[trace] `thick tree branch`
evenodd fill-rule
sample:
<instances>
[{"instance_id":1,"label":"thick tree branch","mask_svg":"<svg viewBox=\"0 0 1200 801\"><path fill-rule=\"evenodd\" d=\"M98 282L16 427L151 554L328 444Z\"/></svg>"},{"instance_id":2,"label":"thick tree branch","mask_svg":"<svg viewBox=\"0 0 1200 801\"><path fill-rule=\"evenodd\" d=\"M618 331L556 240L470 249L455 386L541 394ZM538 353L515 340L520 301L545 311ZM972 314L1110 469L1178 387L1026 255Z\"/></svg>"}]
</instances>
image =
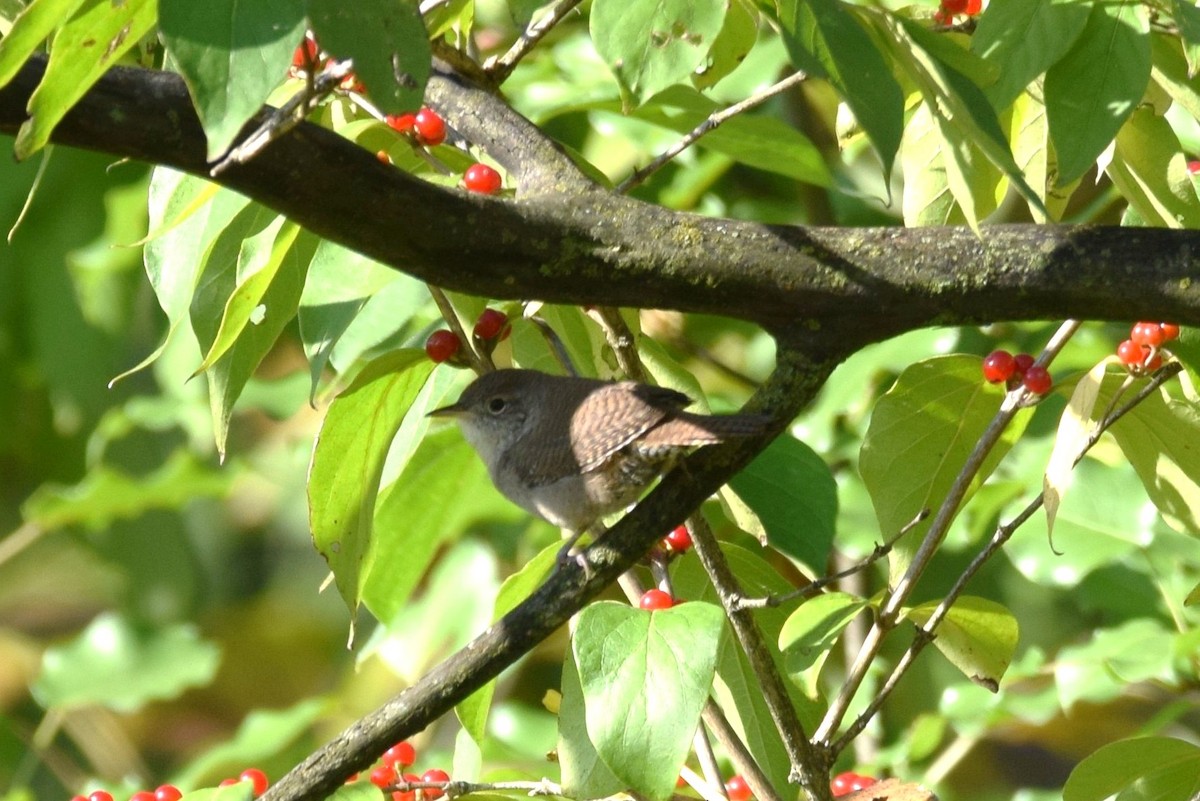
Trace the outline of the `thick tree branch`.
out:
<instances>
[{"instance_id":1,"label":"thick tree branch","mask_svg":"<svg viewBox=\"0 0 1200 801\"><path fill-rule=\"evenodd\" d=\"M783 227L677 213L595 188L567 163L565 155L495 95L443 75L431 81L429 95L455 126L513 171L523 184L518 200L489 198L431 185L379 162L367 151L327 130L306 123L267 148L259 158L221 174L221 182L281 212L315 232L429 282L489 297L674 309L719 314L754 321L776 332L855 323L858 345L931 324L972 323L1003 319L1171 319L1200 326L1199 232L1092 226L994 226L978 237L965 228L863 229ZM175 75L118 67L104 77L58 127L53 138L57 142L206 174L204 137L182 82ZM45 64L35 59L0 94L0 132L15 134Z\"/></svg>"}]
</instances>

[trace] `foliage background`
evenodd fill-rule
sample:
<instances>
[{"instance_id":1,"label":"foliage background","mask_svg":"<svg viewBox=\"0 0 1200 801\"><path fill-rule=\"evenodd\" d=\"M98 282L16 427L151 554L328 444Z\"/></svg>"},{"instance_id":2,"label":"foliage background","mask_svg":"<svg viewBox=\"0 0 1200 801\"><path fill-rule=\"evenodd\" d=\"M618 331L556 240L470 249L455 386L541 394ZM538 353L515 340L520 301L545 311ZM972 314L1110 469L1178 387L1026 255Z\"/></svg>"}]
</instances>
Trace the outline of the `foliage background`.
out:
<instances>
[{"instance_id":1,"label":"foliage background","mask_svg":"<svg viewBox=\"0 0 1200 801\"><path fill-rule=\"evenodd\" d=\"M65 797L88 784L133 789L167 780L198 787L255 763L275 777L360 714L376 706L487 624L499 582L556 538L498 498L454 432L432 436L414 486L432 503L463 503L451 526L441 520L436 557L428 574L410 576L414 598L381 626L365 620L357 651L346 652L346 609L334 592L316 593L327 571L310 543L304 473L322 410L308 406L309 368L295 323L288 327L239 400L223 464L217 456L204 376L189 378L202 358L190 336L175 336L149 369L107 386L163 342L166 325L141 268L149 169L57 147L19 224L39 163L0 161L0 220L16 229L0 252L0 524L7 535L0 542L0 772L12 799ZM1081 467L1089 491L1070 495L1050 550L1042 523L1030 523L970 588L1011 608L1022 626L1019 653L999 697L972 684L930 651L842 767L935 783L942 798L1056 798L1070 768L1101 745L1137 733L1196 737L1194 613L1181 600L1199 579L1200 545L1158 521L1133 470L1110 445ZM803 130L820 152L808 172L754 169L715 148L689 150L635 194L673 208L777 223L896 224L903 217L898 183L890 201L864 140L838 154L834 93L815 82L763 109ZM1037 352L1052 324L925 330L868 348L841 366L793 432L821 454L839 482L837 559L865 554L880 534L856 465L874 403L907 365L945 353L985 354L995 346ZM620 176L676 140L671 124L621 116L616 85L576 22L505 86L515 105L609 176ZM556 686L565 639L555 637L505 678L481 763L486 776L554 774L555 723L541 697ZM1059 391L1040 405L1017 449L958 523L916 602L943 592L1009 502L1037 491L1064 397ZM677 360L696 372L715 404L740 403L749 389L678 345L690 341L757 381L771 369L771 341L746 324L660 313L641 320ZM347 359L422 341L437 316L414 281L388 274L389 289ZM737 100L784 68L786 53L778 40L757 47L744 67L709 93L718 102ZM1124 325L1091 324L1055 364L1063 383L1106 356L1126 334ZM1067 220L1120 221L1127 206L1107 176L1072 196ZM460 761L452 775L470 773L471 755L450 719L418 739L423 767ZM502 6L479 1L474 12L481 37L503 41L514 34ZM1028 220L1029 210L1009 196L991 220ZM451 397L464 380L439 367L436 391ZM881 571L854 589L868 596L885 581ZM1192 148L1194 123L1177 122L1176 134ZM963 220L961 208L947 206L941 223Z\"/></svg>"}]
</instances>

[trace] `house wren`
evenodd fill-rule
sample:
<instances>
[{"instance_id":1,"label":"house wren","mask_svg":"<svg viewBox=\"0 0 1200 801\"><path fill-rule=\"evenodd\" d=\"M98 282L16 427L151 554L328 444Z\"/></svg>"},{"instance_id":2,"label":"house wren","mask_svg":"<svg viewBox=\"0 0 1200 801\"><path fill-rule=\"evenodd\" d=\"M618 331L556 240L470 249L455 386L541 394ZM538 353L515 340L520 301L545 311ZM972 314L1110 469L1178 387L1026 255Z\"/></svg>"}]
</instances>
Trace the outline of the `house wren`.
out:
<instances>
[{"instance_id":1,"label":"house wren","mask_svg":"<svg viewBox=\"0 0 1200 801\"><path fill-rule=\"evenodd\" d=\"M493 483L510 500L535 515L578 534L604 515L619 511L636 501L646 487L691 448L764 432L770 418L756 414L704 415L681 411L691 400L675 390L628 381L612 382L583 378L555 376L533 370L507 369L486 373L473 382L454 404L432 411L431 416L456 416L466 437L486 464Z\"/></svg>"}]
</instances>

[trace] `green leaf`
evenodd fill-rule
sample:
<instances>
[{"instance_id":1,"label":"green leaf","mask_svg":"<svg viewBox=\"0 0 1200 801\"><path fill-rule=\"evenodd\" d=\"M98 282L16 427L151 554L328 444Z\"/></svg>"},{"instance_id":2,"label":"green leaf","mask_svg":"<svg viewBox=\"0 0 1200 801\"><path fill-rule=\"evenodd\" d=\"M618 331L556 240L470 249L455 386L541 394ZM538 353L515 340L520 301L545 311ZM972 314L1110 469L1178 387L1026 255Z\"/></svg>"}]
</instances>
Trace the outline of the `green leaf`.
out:
<instances>
[{"instance_id":1,"label":"green leaf","mask_svg":"<svg viewBox=\"0 0 1200 801\"><path fill-rule=\"evenodd\" d=\"M1189 72L1193 74L1200 68L1200 9L1187 0L1172 0L1170 4L1172 14L1176 20L1186 56Z\"/></svg>"},{"instance_id":2,"label":"green leaf","mask_svg":"<svg viewBox=\"0 0 1200 801\"><path fill-rule=\"evenodd\" d=\"M235 341L206 370L217 451L223 455L234 404L262 360L273 347L279 335L296 314L304 282L304 275L317 241L314 235L305 232L294 238L282 237L283 231L298 231L292 224L282 227L274 213L256 206L246 208L217 238L207 257L190 311L192 327L202 350L207 351L219 345L227 306L250 310L250 325L240 326ZM258 262L264 240L272 241L269 260L277 265L270 272L270 282L254 307L239 303L237 295L243 283L242 267ZM271 229L279 228L281 239L291 239L275 249Z\"/></svg>"},{"instance_id":3,"label":"green leaf","mask_svg":"<svg viewBox=\"0 0 1200 801\"><path fill-rule=\"evenodd\" d=\"M828 466L816 452L789 434L777 438L730 482L731 487L755 513L765 528L770 545L799 560L816 572L821 572L827 561L834 537L837 512L837 487Z\"/></svg>"},{"instance_id":4,"label":"green leaf","mask_svg":"<svg viewBox=\"0 0 1200 801\"><path fill-rule=\"evenodd\" d=\"M1137 108L1117 133L1115 154L1105 170L1121 193L1147 225L1174 228L1200 228L1200 202L1180 143L1169 122L1149 106Z\"/></svg>"},{"instance_id":5,"label":"green leaf","mask_svg":"<svg viewBox=\"0 0 1200 801\"><path fill-rule=\"evenodd\" d=\"M95 618L78 637L66 644L49 648L43 655L41 673L32 689L39 702L45 707L66 708L97 704L119 712L134 712L152 701L176 698L188 688L206 685L215 674L221 656L216 646L201 639L193 625L161 626L145 630L138 629L127 620L112 613L103 613Z\"/></svg>"},{"instance_id":6,"label":"green leaf","mask_svg":"<svg viewBox=\"0 0 1200 801\"><path fill-rule=\"evenodd\" d=\"M1093 414L1110 356L1095 365L1077 381L1068 403L1061 416L1054 440L1054 446L1043 477L1043 505L1045 512L1048 533L1052 533L1055 516L1063 498L1070 487L1075 463L1083 455L1094 426Z\"/></svg>"},{"instance_id":7,"label":"green leaf","mask_svg":"<svg viewBox=\"0 0 1200 801\"><path fill-rule=\"evenodd\" d=\"M154 169L149 189L150 235L144 250L146 271L159 303L168 317L168 331L160 345L137 365L114 378L112 384L150 365L162 354L171 338L181 325L186 326L197 280L202 271L207 251L222 232L250 202L248 198L230 190L220 189L205 180L162 167Z\"/></svg>"},{"instance_id":8,"label":"green leaf","mask_svg":"<svg viewBox=\"0 0 1200 801\"><path fill-rule=\"evenodd\" d=\"M616 77L626 109L639 105L650 97L669 86L686 81L701 64L722 28L727 4L721 0L594 0L590 17L591 34L597 51Z\"/></svg>"},{"instance_id":9,"label":"green leaf","mask_svg":"<svg viewBox=\"0 0 1200 801\"><path fill-rule=\"evenodd\" d=\"M377 618L388 621L401 611L440 548L447 542L458 538L472 523L483 520L517 523L528 520L528 515L503 497L492 485L482 461L452 426L424 436L401 475L383 493L375 514L374 531L379 532L373 539L363 569L362 600ZM424 409L414 407L414 411L423 415Z\"/></svg>"},{"instance_id":10,"label":"green leaf","mask_svg":"<svg viewBox=\"0 0 1200 801\"><path fill-rule=\"evenodd\" d=\"M596 324L589 320L579 306L544 305L537 314L557 333L565 348L570 360L583 376L597 377L597 366L605 363L600 355L605 347L603 335ZM555 355L536 325L522 319L513 319L512 326L511 344L514 363L523 368L561 374L563 370Z\"/></svg>"},{"instance_id":11,"label":"green leaf","mask_svg":"<svg viewBox=\"0 0 1200 801\"><path fill-rule=\"evenodd\" d=\"M54 38L44 77L30 99L28 107L29 119L23 123L16 137L15 149L18 159L26 158L44 147L58 122L98 79L144 36L153 29L156 15L156 0L130 0L117 4L110 0L85 0Z\"/></svg>"},{"instance_id":12,"label":"green leaf","mask_svg":"<svg viewBox=\"0 0 1200 801\"><path fill-rule=\"evenodd\" d=\"M1109 3L1095 3L1084 30L1070 51L1048 70L1043 87L1051 137L1058 157L1059 174L1057 184L1061 186L1082 176L1109 145L1145 93L1151 71L1149 24L1146 8L1133 0L1119 0Z\"/></svg>"},{"instance_id":13,"label":"green leaf","mask_svg":"<svg viewBox=\"0 0 1200 801\"><path fill-rule=\"evenodd\" d=\"M1089 18L1090 4L1069 0L1024 0L1020 2L991 3L978 18L977 28L971 39L970 49L985 60L999 67L998 80L983 90L997 109L1005 109L1036 79L1066 54L1079 37Z\"/></svg>"},{"instance_id":14,"label":"green leaf","mask_svg":"<svg viewBox=\"0 0 1200 801\"><path fill-rule=\"evenodd\" d=\"M904 96L878 47L852 13L839 0L778 0L779 20L786 47L796 65L812 74L829 80L848 105L858 123L870 139L883 165L885 176L889 175L903 135Z\"/></svg>"},{"instance_id":15,"label":"green leaf","mask_svg":"<svg viewBox=\"0 0 1200 801\"><path fill-rule=\"evenodd\" d=\"M381 357L370 363L350 386L330 404L314 447L308 479L309 521L315 545L332 570L339 591L353 614L360 600L363 562L368 552L380 478L389 445L413 401L434 367L420 350L400 350Z\"/></svg>"},{"instance_id":16,"label":"green leaf","mask_svg":"<svg viewBox=\"0 0 1200 801\"><path fill-rule=\"evenodd\" d=\"M0 41L0 87L8 84L33 53L62 22L72 16L84 0L35 0L16 17L10 30Z\"/></svg>"},{"instance_id":17,"label":"green leaf","mask_svg":"<svg viewBox=\"0 0 1200 801\"><path fill-rule=\"evenodd\" d=\"M968 63L973 71L982 70L976 62L969 62L962 50L953 65L938 55L948 47L938 36L911 21L874 11L870 17L879 24L892 48L893 57L907 72L921 92L943 141L943 153L949 186L972 228L977 228L980 221L999 200L998 176L993 173L992 165L1006 176L1029 203L1043 213L1041 197L1029 186L1014 159L1006 137L993 108L977 85L958 68ZM979 198L986 198L989 205L979 206Z\"/></svg>"},{"instance_id":18,"label":"green leaf","mask_svg":"<svg viewBox=\"0 0 1200 801\"><path fill-rule=\"evenodd\" d=\"M557 555L561 547L557 542L545 548L517 572L509 576L502 584L494 605L492 621L497 621L531 595L555 567ZM465 732L481 747L484 743L487 716L491 706L497 680L494 678L454 708Z\"/></svg>"},{"instance_id":19,"label":"green leaf","mask_svg":"<svg viewBox=\"0 0 1200 801\"><path fill-rule=\"evenodd\" d=\"M519 26L525 26L531 21L536 11L541 8L549 4L551 0L507 0L507 6L514 22Z\"/></svg>"},{"instance_id":20,"label":"green leaf","mask_svg":"<svg viewBox=\"0 0 1200 801\"><path fill-rule=\"evenodd\" d=\"M859 613L870 606L866 600L841 592L827 592L807 600L789 616L778 636L778 644L785 657L788 673L796 677L815 665L821 664L835 645L842 632Z\"/></svg>"},{"instance_id":21,"label":"green leaf","mask_svg":"<svg viewBox=\"0 0 1200 801\"><path fill-rule=\"evenodd\" d=\"M1138 404L1109 430L1136 471L1147 493L1167 523L1176 530L1200 537L1200 453L1194 445L1200 441L1200 410L1190 403L1169 399L1160 393L1154 393Z\"/></svg>"},{"instance_id":22,"label":"green leaf","mask_svg":"<svg viewBox=\"0 0 1200 801\"><path fill-rule=\"evenodd\" d=\"M196 374L208 369L234 346L249 325L261 323L260 316L263 312L277 313L274 309L267 310L263 302L275 279L287 262L288 253L300 233L301 227L279 216L260 232L244 240L239 256L237 268L237 286L226 302L220 321L220 326Z\"/></svg>"},{"instance_id":23,"label":"green leaf","mask_svg":"<svg viewBox=\"0 0 1200 801\"><path fill-rule=\"evenodd\" d=\"M1026 93L1019 96L1012 105L1009 121L1009 133L1015 162L1022 171L1028 183L1042 199L1042 207L1028 203L1033 218L1038 222L1059 221L1078 182L1072 182L1058 188L1053 184L1057 173L1057 159L1050 144L1048 126L1044 105L1030 94Z\"/></svg>"},{"instance_id":24,"label":"green leaf","mask_svg":"<svg viewBox=\"0 0 1200 801\"><path fill-rule=\"evenodd\" d=\"M1135 619L1114 628L1096 631L1091 641L1085 644L1065 646L1060 652L1054 666L1055 683L1062 708L1069 711L1080 700L1099 703L1112 700L1127 691L1129 686L1142 681L1171 679L1173 636L1160 622L1148 619Z\"/></svg>"},{"instance_id":25,"label":"green leaf","mask_svg":"<svg viewBox=\"0 0 1200 801\"><path fill-rule=\"evenodd\" d=\"M242 127L263 105L285 76L294 51L303 37L306 26L304 0L260 0L254 3L227 0L199 3L188 0L159 0L159 31L186 83L207 136L207 157L211 162L227 150Z\"/></svg>"},{"instance_id":26,"label":"green leaf","mask_svg":"<svg viewBox=\"0 0 1200 801\"><path fill-rule=\"evenodd\" d=\"M404 281L401 274L375 261L323 238L319 243L308 268L298 313L301 338L309 361L311 382L310 401L337 345L370 300L391 284ZM422 304L424 299L411 292L403 296L411 299L411 303L390 304L389 315L392 325L385 328L393 333L396 325L402 326ZM380 332L378 328L372 331L371 344L377 343Z\"/></svg>"},{"instance_id":27,"label":"green leaf","mask_svg":"<svg viewBox=\"0 0 1200 801\"><path fill-rule=\"evenodd\" d=\"M615 602L600 602L586 607L579 615L572 642L584 698L587 732L597 752L608 768L634 791L658 800L670 797L679 771L689 752L703 706L712 685L718 648L724 625L724 613L715 605L693 601L652 613Z\"/></svg>"},{"instance_id":28,"label":"green leaf","mask_svg":"<svg viewBox=\"0 0 1200 801\"><path fill-rule=\"evenodd\" d=\"M1009 610L1000 604L983 598L963 595L956 601L936 630L933 644L944 656L970 679L993 692L998 692L1000 681L1012 660L1017 646L1019 631L1017 620ZM930 601L908 610L905 615L918 626L924 626L938 605L937 601Z\"/></svg>"},{"instance_id":29,"label":"green leaf","mask_svg":"<svg viewBox=\"0 0 1200 801\"><path fill-rule=\"evenodd\" d=\"M212 782L219 781L222 775L236 775L245 765L261 763L281 752L285 747L299 739L329 711L327 702L319 698L308 698L284 710L255 710L246 715L232 738L214 746L192 761L171 780L176 786L191 787L200 785L206 781Z\"/></svg>"},{"instance_id":30,"label":"green leaf","mask_svg":"<svg viewBox=\"0 0 1200 801\"><path fill-rule=\"evenodd\" d=\"M420 106L431 68L431 51L428 37L415 0L359 0L351 5L338 0L306 0L312 29L321 47L336 58L353 60L354 72L368 90L372 102L385 114L397 114L414 110Z\"/></svg>"},{"instance_id":31,"label":"green leaf","mask_svg":"<svg viewBox=\"0 0 1200 801\"><path fill-rule=\"evenodd\" d=\"M1159 778L1167 778L1173 786L1168 793L1149 795L1140 793L1137 798L1169 800L1193 798L1200 790L1200 749L1196 745L1179 739L1166 737L1138 737L1119 741L1103 746L1076 765L1063 788L1063 801L1102 801L1137 783L1153 781Z\"/></svg>"},{"instance_id":32,"label":"green leaf","mask_svg":"<svg viewBox=\"0 0 1200 801\"><path fill-rule=\"evenodd\" d=\"M882 534L888 537L895 535L924 509L936 510L1003 401L1004 389L988 385L981 377L980 357L952 354L918 362L905 369L891 389L876 403L860 454L859 470L870 494ZM985 480L1020 435L1031 416L1026 409L1015 417L984 461L969 486L965 501ZM891 558L892 577L902 574L929 524L927 519L898 542Z\"/></svg>"},{"instance_id":33,"label":"green leaf","mask_svg":"<svg viewBox=\"0 0 1200 801\"><path fill-rule=\"evenodd\" d=\"M758 38L759 14L751 0L731 0L723 25L706 58L698 68L692 78L693 85L700 89L710 88L742 64L753 48Z\"/></svg>"},{"instance_id":34,"label":"green leaf","mask_svg":"<svg viewBox=\"0 0 1200 801\"><path fill-rule=\"evenodd\" d=\"M1027 579L1048 586L1076 586L1089 572L1113 563L1139 548L1146 535L1143 516L1144 496L1129 465L1105 466L1091 458L1085 458L1073 471L1073 490L1065 495L1055 517L1053 552L1050 548L1045 516L1036 515L1028 520L1005 548L1005 554ZM1098 405L1102 406L1107 402L1102 398Z\"/></svg>"},{"instance_id":35,"label":"green leaf","mask_svg":"<svg viewBox=\"0 0 1200 801\"><path fill-rule=\"evenodd\" d=\"M949 225L966 223L966 219L950 188L943 148L943 139L934 120L928 104L922 103L913 113L906 128L900 151L901 166L905 179L903 183L902 208L905 225L912 227L928 225Z\"/></svg>"},{"instance_id":36,"label":"green leaf","mask_svg":"<svg viewBox=\"0 0 1200 801\"><path fill-rule=\"evenodd\" d=\"M22 506L22 513L26 521L48 530L70 525L84 525L93 530L105 529L117 520L137 517L153 509L181 509L190 499L204 497L223 497L229 490L233 479L225 472L219 472L201 463L187 450L175 450L166 461L146 476L134 476L105 465L93 467L81 482L71 487L44 484L32 493Z\"/></svg>"},{"instance_id":37,"label":"green leaf","mask_svg":"<svg viewBox=\"0 0 1200 801\"><path fill-rule=\"evenodd\" d=\"M559 712L559 730L557 749L562 784L565 797L595 799L612 797L624 791L627 785L613 773L599 757L588 734L584 698L575 656L569 648L564 658L561 685L562 695Z\"/></svg>"}]
</instances>

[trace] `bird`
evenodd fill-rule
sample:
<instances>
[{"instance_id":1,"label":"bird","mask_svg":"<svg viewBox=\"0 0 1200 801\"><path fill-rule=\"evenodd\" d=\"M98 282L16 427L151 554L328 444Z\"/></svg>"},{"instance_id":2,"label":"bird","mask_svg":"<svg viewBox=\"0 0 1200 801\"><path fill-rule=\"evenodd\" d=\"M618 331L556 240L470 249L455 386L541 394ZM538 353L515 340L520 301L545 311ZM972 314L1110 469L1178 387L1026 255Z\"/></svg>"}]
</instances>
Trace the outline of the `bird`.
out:
<instances>
[{"instance_id":1,"label":"bird","mask_svg":"<svg viewBox=\"0 0 1200 801\"><path fill-rule=\"evenodd\" d=\"M633 381L612 381L557 375L526 369L500 369L482 374L463 391L457 402L430 412L431 416L456 418L467 440L485 463L493 483L504 496L535 516L575 533L574 540L602 518L631 506L655 479L692 448L765 433L771 417L760 414L707 415L683 411L693 401L686 395L671 389Z\"/></svg>"}]
</instances>

